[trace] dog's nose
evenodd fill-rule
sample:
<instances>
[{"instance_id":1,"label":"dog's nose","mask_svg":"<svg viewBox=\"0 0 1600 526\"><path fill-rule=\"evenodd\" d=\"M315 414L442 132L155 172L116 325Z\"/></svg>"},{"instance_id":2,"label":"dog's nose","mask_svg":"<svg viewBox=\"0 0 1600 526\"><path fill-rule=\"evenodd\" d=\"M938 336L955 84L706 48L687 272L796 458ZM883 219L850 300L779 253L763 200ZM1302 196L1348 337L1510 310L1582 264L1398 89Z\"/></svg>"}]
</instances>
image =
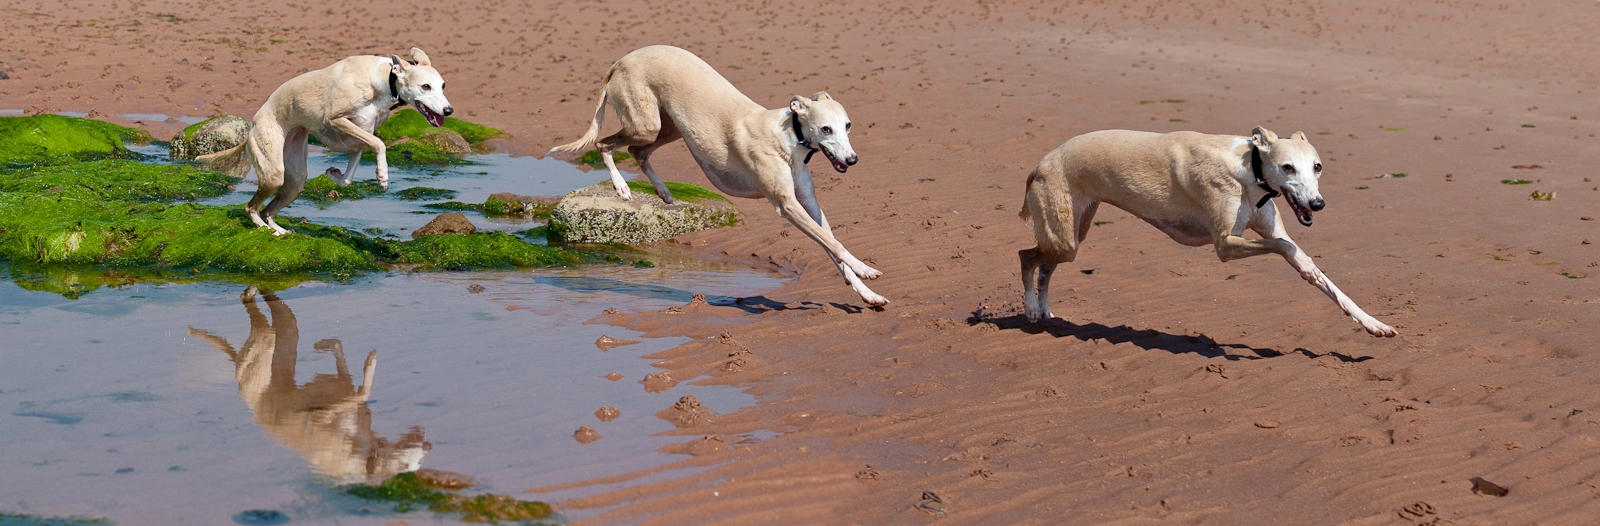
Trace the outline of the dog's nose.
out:
<instances>
[{"instance_id":1,"label":"dog's nose","mask_svg":"<svg viewBox=\"0 0 1600 526\"><path fill-rule=\"evenodd\" d=\"M1321 198L1317 198L1310 201L1309 206L1313 211L1321 211L1325 206L1325 201Z\"/></svg>"},{"instance_id":2,"label":"dog's nose","mask_svg":"<svg viewBox=\"0 0 1600 526\"><path fill-rule=\"evenodd\" d=\"M453 114L453 107L449 106L446 106L443 110L443 112L442 112L444 116L449 116Z\"/></svg>"},{"instance_id":3,"label":"dog's nose","mask_svg":"<svg viewBox=\"0 0 1600 526\"><path fill-rule=\"evenodd\" d=\"M858 158L855 154L845 159L846 164L850 166L857 164Z\"/></svg>"}]
</instances>

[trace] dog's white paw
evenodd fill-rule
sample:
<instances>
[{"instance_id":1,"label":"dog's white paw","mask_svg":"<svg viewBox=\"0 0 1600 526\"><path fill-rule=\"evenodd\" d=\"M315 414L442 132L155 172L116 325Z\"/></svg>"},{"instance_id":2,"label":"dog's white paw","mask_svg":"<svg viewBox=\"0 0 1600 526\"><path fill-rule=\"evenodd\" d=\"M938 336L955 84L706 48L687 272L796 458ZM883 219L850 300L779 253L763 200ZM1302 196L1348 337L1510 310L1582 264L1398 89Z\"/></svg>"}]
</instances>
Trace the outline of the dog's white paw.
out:
<instances>
[{"instance_id":1,"label":"dog's white paw","mask_svg":"<svg viewBox=\"0 0 1600 526\"><path fill-rule=\"evenodd\" d=\"M626 201L632 198L631 191L626 184L614 184L614 187L620 199Z\"/></svg>"},{"instance_id":2,"label":"dog's white paw","mask_svg":"<svg viewBox=\"0 0 1600 526\"><path fill-rule=\"evenodd\" d=\"M1378 337L1394 337L1398 335L1397 331L1388 325L1371 318L1364 320L1357 320L1369 334Z\"/></svg>"},{"instance_id":3,"label":"dog's white paw","mask_svg":"<svg viewBox=\"0 0 1600 526\"><path fill-rule=\"evenodd\" d=\"M886 297L873 293L869 292L862 295L862 300L872 306L880 307L889 304L890 302Z\"/></svg>"},{"instance_id":4,"label":"dog's white paw","mask_svg":"<svg viewBox=\"0 0 1600 526\"><path fill-rule=\"evenodd\" d=\"M353 176L346 176L340 169L330 167L325 172L328 177L340 187L345 187L350 185L353 181Z\"/></svg>"},{"instance_id":5,"label":"dog's white paw","mask_svg":"<svg viewBox=\"0 0 1600 526\"><path fill-rule=\"evenodd\" d=\"M859 268L853 268L853 270L860 279L872 280L882 276L883 272L868 266L863 265Z\"/></svg>"}]
</instances>

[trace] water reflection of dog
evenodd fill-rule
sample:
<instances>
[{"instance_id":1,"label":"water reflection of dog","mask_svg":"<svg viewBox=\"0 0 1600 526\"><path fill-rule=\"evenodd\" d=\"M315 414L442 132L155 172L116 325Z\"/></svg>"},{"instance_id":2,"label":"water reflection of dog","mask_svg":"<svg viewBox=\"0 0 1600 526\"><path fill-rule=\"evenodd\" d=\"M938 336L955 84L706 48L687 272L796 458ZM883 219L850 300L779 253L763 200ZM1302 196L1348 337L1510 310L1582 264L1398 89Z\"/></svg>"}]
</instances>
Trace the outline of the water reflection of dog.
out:
<instances>
[{"instance_id":1,"label":"water reflection of dog","mask_svg":"<svg viewBox=\"0 0 1600 526\"><path fill-rule=\"evenodd\" d=\"M395 443L375 435L371 428L371 411L366 405L374 378L376 349L366 356L360 388L355 387L339 339L326 339L313 344L316 350L334 355L337 375L320 373L303 386L295 384L298 332L295 316L286 304L269 291L262 294L272 317L270 321L260 310L255 299L256 287L251 287L240 297L250 318L251 331L241 349L235 350L224 338L190 327L189 333L212 343L235 362L239 393L260 424L283 445L300 452L317 472L347 481L378 479L417 469L432 444L424 440L422 427L413 427Z\"/></svg>"}]
</instances>

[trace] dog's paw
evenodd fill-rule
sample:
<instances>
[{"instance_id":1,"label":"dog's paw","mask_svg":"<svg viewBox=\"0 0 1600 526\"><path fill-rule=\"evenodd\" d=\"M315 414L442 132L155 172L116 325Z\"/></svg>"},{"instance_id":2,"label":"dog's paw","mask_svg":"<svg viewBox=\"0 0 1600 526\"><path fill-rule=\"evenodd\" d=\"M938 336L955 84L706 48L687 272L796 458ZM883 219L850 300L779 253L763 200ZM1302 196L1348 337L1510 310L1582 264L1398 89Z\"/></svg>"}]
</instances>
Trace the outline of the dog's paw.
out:
<instances>
[{"instance_id":1,"label":"dog's paw","mask_svg":"<svg viewBox=\"0 0 1600 526\"><path fill-rule=\"evenodd\" d=\"M869 292L862 295L863 301L872 306L878 307L885 306L891 302L884 296Z\"/></svg>"},{"instance_id":2,"label":"dog's paw","mask_svg":"<svg viewBox=\"0 0 1600 526\"><path fill-rule=\"evenodd\" d=\"M353 177L344 175L341 169L331 167L326 170L325 174L340 187L345 187L350 185L353 181Z\"/></svg>"},{"instance_id":3,"label":"dog's paw","mask_svg":"<svg viewBox=\"0 0 1600 526\"><path fill-rule=\"evenodd\" d=\"M631 191L626 184L618 184L614 183L614 189L617 193L620 199L626 201L631 200Z\"/></svg>"},{"instance_id":4,"label":"dog's paw","mask_svg":"<svg viewBox=\"0 0 1600 526\"><path fill-rule=\"evenodd\" d=\"M1398 335L1398 331L1387 325L1374 319L1357 320L1368 333L1376 337L1394 337Z\"/></svg>"},{"instance_id":5,"label":"dog's paw","mask_svg":"<svg viewBox=\"0 0 1600 526\"><path fill-rule=\"evenodd\" d=\"M864 265L857 269L853 269L859 278L869 280L873 280L881 277L883 273L880 271L871 267Z\"/></svg>"}]
</instances>

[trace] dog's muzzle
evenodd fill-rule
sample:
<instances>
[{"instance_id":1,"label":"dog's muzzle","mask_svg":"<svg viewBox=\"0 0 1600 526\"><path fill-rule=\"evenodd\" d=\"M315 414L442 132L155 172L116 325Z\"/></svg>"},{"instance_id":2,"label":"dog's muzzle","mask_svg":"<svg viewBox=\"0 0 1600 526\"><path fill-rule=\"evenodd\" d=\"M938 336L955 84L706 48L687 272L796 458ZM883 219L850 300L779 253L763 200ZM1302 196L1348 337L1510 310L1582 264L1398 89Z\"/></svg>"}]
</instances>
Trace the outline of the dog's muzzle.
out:
<instances>
[{"instance_id":1,"label":"dog's muzzle","mask_svg":"<svg viewBox=\"0 0 1600 526\"><path fill-rule=\"evenodd\" d=\"M842 161L834 157L834 155L826 148L821 148L824 154L830 162L835 170L840 173L846 173L849 166L856 164L858 158L854 155L850 156L846 161Z\"/></svg>"},{"instance_id":2,"label":"dog's muzzle","mask_svg":"<svg viewBox=\"0 0 1600 526\"><path fill-rule=\"evenodd\" d=\"M1312 201L1309 207L1301 204L1297 196L1286 189L1281 189L1281 191L1299 223L1305 226L1312 226L1313 222L1313 210L1321 210L1325 205L1324 201L1320 198Z\"/></svg>"},{"instance_id":3,"label":"dog's muzzle","mask_svg":"<svg viewBox=\"0 0 1600 526\"><path fill-rule=\"evenodd\" d=\"M425 104L421 103L419 100L412 104L415 108L425 119L431 126L438 127L442 126L445 116L449 115L453 112L453 108L447 106L444 111L443 115L434 111Z\"/></svg>"}]
</instances>

